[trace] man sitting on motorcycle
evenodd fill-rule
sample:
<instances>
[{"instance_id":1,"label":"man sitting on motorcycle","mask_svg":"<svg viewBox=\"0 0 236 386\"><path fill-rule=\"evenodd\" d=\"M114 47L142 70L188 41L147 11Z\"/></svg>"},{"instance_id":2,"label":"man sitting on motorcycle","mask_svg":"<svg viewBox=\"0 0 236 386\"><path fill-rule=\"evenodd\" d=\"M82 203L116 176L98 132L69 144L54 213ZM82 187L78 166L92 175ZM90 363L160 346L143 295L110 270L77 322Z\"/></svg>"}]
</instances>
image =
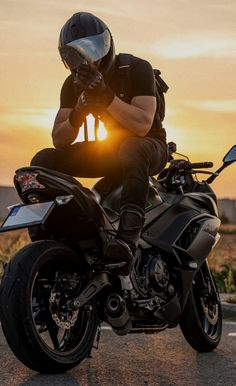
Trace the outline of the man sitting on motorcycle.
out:
<instances>
[{"instance_id":1,"label":"man sitting on motorcycle","mask_svg":"<svg viewBox=\"0 0 236 386\"><path fill-rule=\"evenodd\" d=\"M98 177L107 176L111 178L122 178L123 186L120 204L120 221L116 238L109 242L105 251L106 260L111 263L127 262L121 270L121 274L128 274L142 229L144 221L146 199L148 194L149 176L156 174L163 169L167 161L167 154L166 135L159 116L156 95L154 74L151 65L146 61L133 56L130 65L123 65L119 62L121 55L115 55L115 50L112 35L105 23L90 13L80 12L75 14L66 22L61 31L59 41L59 50L62 60L71 73L67 78L62 86L59 110L56 117L52 133L53 143L56 148L45 149L36 154L32 160L31 165L45 167L78 177ZM87 141L74 143L80 128L86 121L87 114L93 114L96 120L103 120L108 132L108 136L105 142L91 142Z\"/></svg>"}]
</instances>

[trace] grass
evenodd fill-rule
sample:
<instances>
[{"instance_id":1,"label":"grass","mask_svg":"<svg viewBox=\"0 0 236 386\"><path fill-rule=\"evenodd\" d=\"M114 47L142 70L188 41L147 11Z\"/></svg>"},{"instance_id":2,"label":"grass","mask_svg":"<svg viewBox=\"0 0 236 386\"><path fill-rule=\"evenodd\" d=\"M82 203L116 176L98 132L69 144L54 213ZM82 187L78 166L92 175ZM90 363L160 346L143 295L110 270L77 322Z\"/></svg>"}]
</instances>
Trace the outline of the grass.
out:
<instances>
[{"instance_id":1,"label":"grass","mask_svg":"<svg viewBox=\"0 0 236 386\"><path fill-rule=\"evenodd\" d=\"M18 231L13 231L0 234L0 276L1 278L3 272L4 266L12 257L13 255L25 245L29 243L30 241L28 234L26 230L16 230Z\"/></svg>"},{"instance_id":2,"label":"grass","mask_svg":"<svg viewBox=\"0 0 236 386\"><path fill-rule=\"evenodd\" d=\"M214 271L214 269L212 269L217 285L218 289L220 293L235 294L236 292L236 270L233 270L231 267L225 266L223 270L219 272Z\"/></svg>"},{"instance_id":3,"label":"grass","mask_svg":"<svg viewBox=\"0 0 236 386\"><path fill-rule=\"evenodd\" d=\"M222 224L220 229L220 233L223 234L236 234L236 224Z\"/></svg>"},{"instance_id":4,"label":"grass","mask_svg":"<svg viewBox=\"0 0 236 386\"><path fill-rule=\"evenodd\" d=\"M228 226L223 225L220 230L220 236L221 236L220 240L214 249L211 253L208 259L210 265L214 272L218 273L224 271L227 267L232 270L236 272L236 226Z\"/></svg>"}]
</instances>

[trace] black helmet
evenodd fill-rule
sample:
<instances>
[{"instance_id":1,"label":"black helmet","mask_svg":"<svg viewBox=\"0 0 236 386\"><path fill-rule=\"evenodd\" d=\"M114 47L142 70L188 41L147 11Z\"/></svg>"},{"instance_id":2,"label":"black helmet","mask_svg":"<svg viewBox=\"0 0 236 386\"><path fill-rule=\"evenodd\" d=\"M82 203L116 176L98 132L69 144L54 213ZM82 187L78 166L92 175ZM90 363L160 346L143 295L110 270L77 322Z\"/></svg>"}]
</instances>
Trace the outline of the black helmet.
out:
<instances>
[{"instance_id":1,"label":"black helmet","mask_svg":"<svg viewBox=\"0 0 236 386\"><path fill-rule=\"evenodd\" d=\"M114 45L111 33L106 24L97 17L88 12L78 12L71 17L64 25L61 30L59 40L59 51L64 64L68 68L72 71L83 61L94 62L101 59L100 70L104 75L108 75L113 66L115 58L115 52Z\"/></svg>"}]
</instances>

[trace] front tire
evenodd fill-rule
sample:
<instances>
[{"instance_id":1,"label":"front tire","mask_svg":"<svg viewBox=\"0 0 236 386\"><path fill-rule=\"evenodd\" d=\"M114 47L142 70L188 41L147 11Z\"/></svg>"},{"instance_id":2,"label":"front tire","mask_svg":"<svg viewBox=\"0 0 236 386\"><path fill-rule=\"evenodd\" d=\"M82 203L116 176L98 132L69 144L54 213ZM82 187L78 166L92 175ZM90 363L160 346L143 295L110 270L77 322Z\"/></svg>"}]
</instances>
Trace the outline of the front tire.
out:
<instances>
[{"instance_id":1,"label":"front tire","mask_svg":"<svg viewBox=\"0 0 236 386\"><path fill-rule=\"evenodd\" d=\"M197 273L194 280L191 291L184 309L180 323L181 330L185 338L192 348L199 352L209 352L215 349L218 345L220 341L222 333L222 318L221 305L218 291L212 274L207 263L204 263L200 270Z\"/></svg>"},{"instance_id":2,"label":"front tire","mask_svg":"<svg viewBox=\"0 0 236 386\"><path fill-rule=\"evenodd\" d=\"M68 311L62 307L63 299L67 299L64 295L73 297L73 293L78 293L78 277L86 277L85 272L81 273L81 262L79 258L70 248L53 241L45 240L31 243L18 252L7 266L1 284L0 306L2 327L9 346L20 361L28 367L38 372L45 373L57 373L66 371L72 368L82 361L90 352L92 347L97 328L97 315L96 308L94 303L80 309L76 315L75 311Z\"/></svg>"}]
</instances>

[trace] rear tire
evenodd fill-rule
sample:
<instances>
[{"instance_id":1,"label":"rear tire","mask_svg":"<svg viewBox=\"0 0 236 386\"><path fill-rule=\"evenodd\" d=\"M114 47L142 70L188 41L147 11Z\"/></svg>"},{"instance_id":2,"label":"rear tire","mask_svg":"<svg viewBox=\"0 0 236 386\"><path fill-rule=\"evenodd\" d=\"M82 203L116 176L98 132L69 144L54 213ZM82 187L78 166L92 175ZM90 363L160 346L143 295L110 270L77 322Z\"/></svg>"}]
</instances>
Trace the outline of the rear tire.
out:
<instances>
[{"instance_id":1,"label":"rear tire","mask_svg":"<svg viewBox=\"0 0 236 386\"><path fill-rule=\"evenodd\" d=\"M66 311L59 309L65 290L71 291L71 284L77 286L77 278L73 279L81 270L79 257L70 248L53 241L45 240L31 243L18 252L7 266L2 280L0 296L0 305L2 328L8 343L13 352L20 361L28 367L38 372L45 373L59 373L69 370L78 364L90 353L93 343L97 328L97 315L95 303L80 309L78 315L71 313L75 320L74 325L68 315L69 327L64 323L61 328L55 320L54 311L62 323L67 317ZM58 309L54 310L57 303L53 304L54 308L50 308L53 289L56 285L60 294L60 284L62 288L58 302ZM61 284L57 277L61 278Z\"/></svg>"},{"instance_id":2,"label":"rear tire","mask_svg":"<svg viewBox=\"0 0 236 386\"><path fill-rule=\"evenodd\" d=\"M193 283L191 292L190 293L181 318L180 327L185 338L192 348L199 352L209 352L215 349L218 345L220 341L222 333L222 313L219 295L213 276L207 264L205 262L200 271L197 273Z\"/></svg>"},{"instance_id":3,"label":"rear tire","mask_svg":"<svg viewBox=\"0 0 236 386\"><path fill-rule=\"evenodd\" d=\"M30 238L32 242L42 240L48 239L50 238L47 231L42 229L41 226L36 226L28 228L28 233Z\"/></svg>"}]
</instances>

